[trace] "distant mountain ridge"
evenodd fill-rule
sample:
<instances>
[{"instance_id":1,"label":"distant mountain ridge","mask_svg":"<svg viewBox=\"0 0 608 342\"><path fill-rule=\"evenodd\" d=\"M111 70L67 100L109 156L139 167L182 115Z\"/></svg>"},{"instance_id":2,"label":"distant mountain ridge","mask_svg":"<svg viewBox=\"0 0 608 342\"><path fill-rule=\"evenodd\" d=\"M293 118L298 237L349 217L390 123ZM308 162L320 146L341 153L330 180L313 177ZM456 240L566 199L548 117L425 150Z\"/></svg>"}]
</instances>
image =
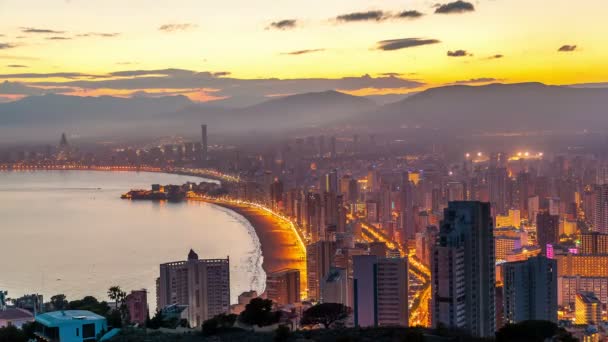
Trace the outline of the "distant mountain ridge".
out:
<instances>
[{"instance_id":1,"label":"distant mountain ridge","mask_svg":"<svg viewBox=\"0 0 608 342\"><path fill-rule=\"evenodd\" d=\"M0 104L0 130L15 126L28 133L36 128L38 133L53 125L53 135L66 124L71 129L98 136L121 129L121 134L132 131L152 136L160 134L183 134L194 131L191 127L206 123L216 132L278 132L315 127L334 127L348 125L379 130L414 125L443 129L467 131L540 130L595 128L608 130L608 88L586 88L550 86L539 83L520 83L516 84L493 84L481 86L458 85L435 88L402 97L399 101L379 106L368 98L349 95L334 90L278 97L246 108L222 108L210 103L198 103L181 96L119 98L110 96L84 97L61 95L31 96L15 102Z\"/></svg>"},{"instance_id":2,"label":"distant mountain ridge","mask_svg":"<svg viewBox=\"0 0 608 342\"><path fill-rule=\"evenodd\" d=\"M504 129L564 129L596 127L608 128L608 88L577 88L545 85L540 83L520 83L518 84L493 84L482 86L471 86L459 85L433 88L406 98L400 101L384 106L367 118L367 122L381 126L406 125L421 125L446 129L485 130L498 131Z\"/></svg>"},{"instance_id":3,"label":"distant mountain ridge","mask_svg":"<svg viewBox=\"0 0 608 342\"><path fill-rule=\"evenodd\" d=\"M38 124L50 122L57 123L68 121L96 121L125 119L130 120L145 119L156 114L174 112L186 106L194 104L186 97L181 95L158 97L141 97L125 98L108 96L88 97L48 94L50 95L30 96L18 101L0 104L0 124Z\"/></svg>"}]
</instances>

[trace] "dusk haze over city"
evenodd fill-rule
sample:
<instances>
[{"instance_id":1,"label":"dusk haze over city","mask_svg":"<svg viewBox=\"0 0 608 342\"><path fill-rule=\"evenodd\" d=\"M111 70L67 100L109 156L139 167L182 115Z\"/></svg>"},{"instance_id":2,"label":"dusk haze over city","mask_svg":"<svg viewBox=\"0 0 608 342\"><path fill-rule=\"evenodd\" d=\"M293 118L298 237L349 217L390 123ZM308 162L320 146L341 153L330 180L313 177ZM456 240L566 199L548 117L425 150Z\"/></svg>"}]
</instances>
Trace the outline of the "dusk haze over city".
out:
<instances>
[{"instance_id":1,"label":"dusk haze over city","mask_svg":"<svg viewBox=\"0 0 608 342\"><path fill-rule=\"evenodd\" d=\"M605 1L527 0L365 1L187 0L0 0L0 342L141 342L449 341L608 342L608 51Z\"/></svg>"}]
</instances>

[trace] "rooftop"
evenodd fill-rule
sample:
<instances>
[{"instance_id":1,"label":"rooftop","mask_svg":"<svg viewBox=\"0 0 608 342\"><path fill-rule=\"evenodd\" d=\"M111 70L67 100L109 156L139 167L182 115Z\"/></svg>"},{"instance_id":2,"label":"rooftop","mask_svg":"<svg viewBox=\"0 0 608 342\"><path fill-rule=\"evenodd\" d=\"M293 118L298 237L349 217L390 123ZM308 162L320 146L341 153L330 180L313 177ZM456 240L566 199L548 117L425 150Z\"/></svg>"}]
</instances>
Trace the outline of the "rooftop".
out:
<instances>
[{"instance_id":1,"label":"rooftop","mask_svg":"<svg viewBox=\"0 0 608 342\"><path fill-rule=\"evenodd\" d=\"M105 320L105 318L92 312L84 310L66 310L64 311L59 311L49 312L42 314L36 315L36 321L48 327L52 327L74 321L74 320L89 321Z\"/></svg>"},{"instance_id":2,"label":"rooftop","mask_svg":"<svg viewBox=\"0 0 608 342\"><path fill-rule=\"evenodd\" d=\"M0 311L0 320L13 320L24 319L33 318L33 314L30 312L26 310L18 308L7 308L6 310L2 311Z\"/></svg>"},{"instance_id":3,"label":"rooftop","mask_svg":"<svg viewBox=\"0 0 608 342\"><path fill-rule=\"evenodd\" d=\"M593 292L580 292L576 295L586 304L600 304L600 302Z\"/></svg>"}]
</instances>

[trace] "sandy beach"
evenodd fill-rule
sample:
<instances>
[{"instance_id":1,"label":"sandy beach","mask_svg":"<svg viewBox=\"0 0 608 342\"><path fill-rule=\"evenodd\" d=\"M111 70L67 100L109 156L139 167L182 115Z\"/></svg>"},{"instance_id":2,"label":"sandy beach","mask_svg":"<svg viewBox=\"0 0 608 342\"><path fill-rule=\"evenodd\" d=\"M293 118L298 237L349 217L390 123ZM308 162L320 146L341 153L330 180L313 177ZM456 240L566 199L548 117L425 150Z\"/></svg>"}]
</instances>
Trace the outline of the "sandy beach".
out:
<instances>
[{"instance_id":1,"label":"sandy beach","mask_svg":"<svg viewBox=\"0 0 608 342\"><path fill-rule=\"evenodd\" d=\"M296 269L300 270L301 293L306 291L306 269L305 252L299 242L297 235L292 229L288 223L263 210L251 206L211 201L210 203L235 211L247 219L254 228L260 241L262 250L264 271L267 273L275 272L284 269Z\"/></svg>"}]
</instances>

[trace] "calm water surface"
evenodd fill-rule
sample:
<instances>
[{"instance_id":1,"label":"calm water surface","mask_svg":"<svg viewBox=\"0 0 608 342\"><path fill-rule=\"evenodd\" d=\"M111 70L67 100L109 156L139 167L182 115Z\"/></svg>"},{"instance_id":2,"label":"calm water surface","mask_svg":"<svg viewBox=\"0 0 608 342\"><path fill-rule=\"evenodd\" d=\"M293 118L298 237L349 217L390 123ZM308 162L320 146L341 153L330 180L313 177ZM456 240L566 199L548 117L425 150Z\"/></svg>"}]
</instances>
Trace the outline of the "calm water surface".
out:
<instances>
[{"instance_id":1,"label":"calm water surface","mask_svg":"<svg viewBox=\"0 0 608 342\"><path fill-rule=\"evenodd\" d=\"M28 293L42 293L48 301L53 294L64 293L70 300L89 295L106 300L107 289L113 285L120 285L125 291L147 288L151 310L155 308L155 280L158 276L160 263L185 260L189 249L193 248L201 258L217 258L229 256L231 265L231 295L233 303L241 292L252 289L263 292L265 281L259 240L248 221L236 213L214 205L198 202L171 203L121 200L119 195L133 188L148 188L152 183L169 184L182 184L187 181L200 182L202 178L165 174L124 172L68 171L0 172L0 290L9 290L9 297L15 297Z\"/></svg>"}]
</instances>

